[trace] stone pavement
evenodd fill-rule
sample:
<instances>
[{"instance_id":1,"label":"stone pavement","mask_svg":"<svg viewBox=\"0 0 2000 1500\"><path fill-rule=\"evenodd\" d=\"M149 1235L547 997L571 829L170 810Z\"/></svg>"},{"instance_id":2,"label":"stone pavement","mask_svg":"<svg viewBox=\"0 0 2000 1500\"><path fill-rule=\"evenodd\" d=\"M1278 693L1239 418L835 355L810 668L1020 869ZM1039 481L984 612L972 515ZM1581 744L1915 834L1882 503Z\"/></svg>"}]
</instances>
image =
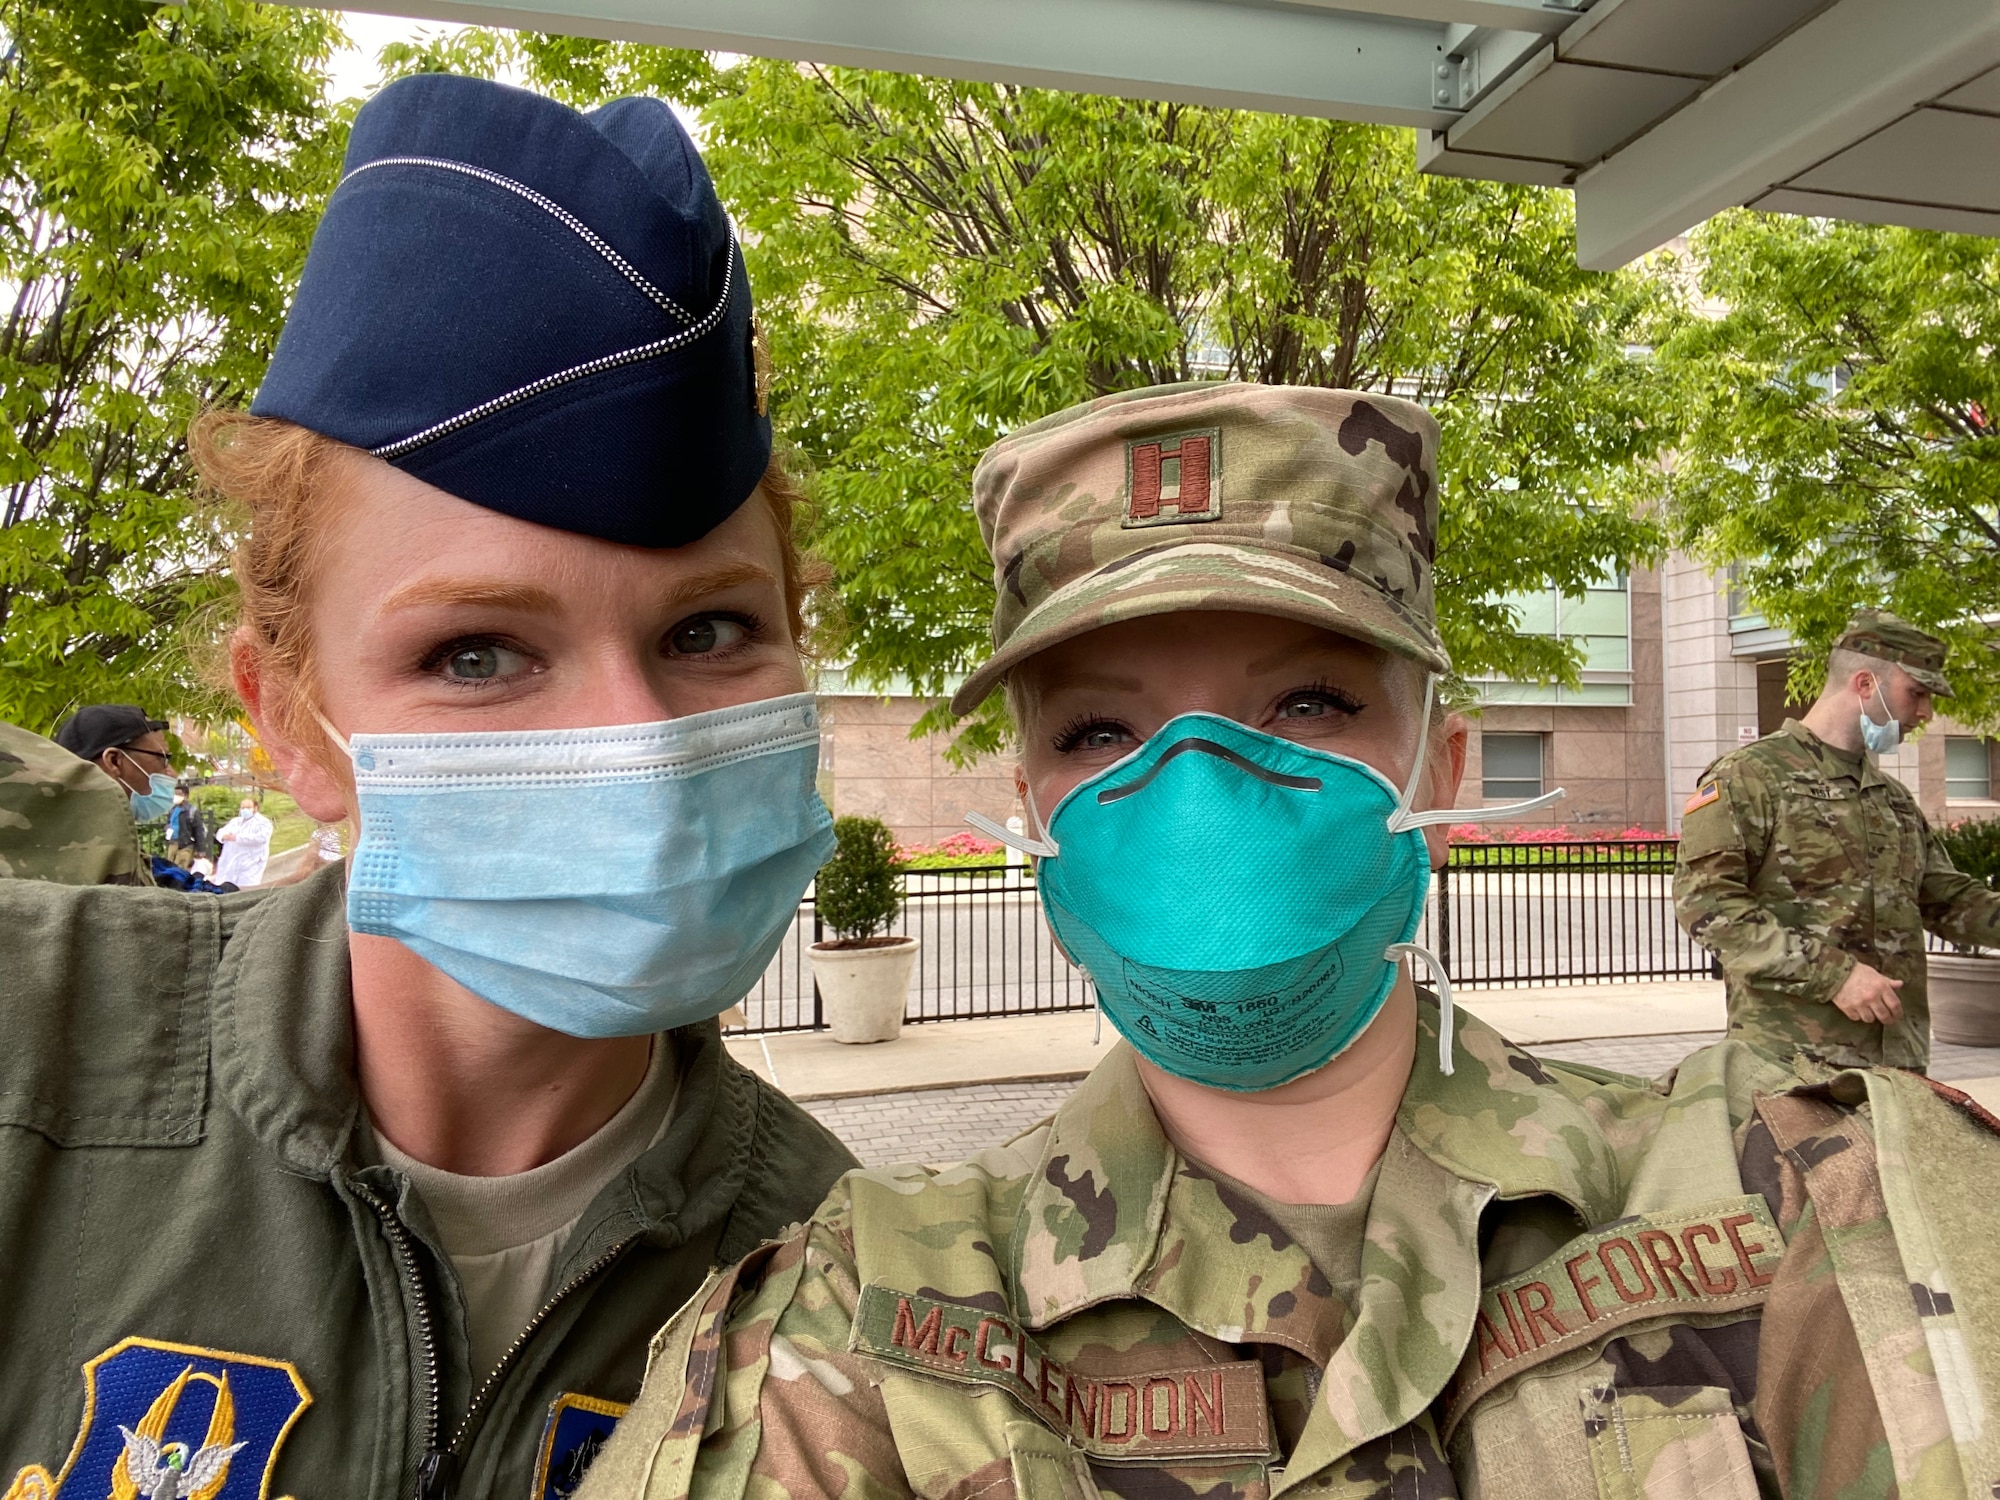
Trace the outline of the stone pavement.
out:
<instances>
[{"instance_id":1,"label":"stone pavement","mask_svg":"<svg viewBox=\"0 0 2000 1500\"><path fill-rule=\"evenodd\" d=\"M952 1162L1023 1132L1054 1111L1078 1081L1072 1078L986 1083L804 1100L804 1106L846 1142L866 1166L913 1160L939 1164ZM1537 1055L1649 1077L1665 1072L1691 1051L1721 1039L1721 1031L1694 1031L1638 1037L1625 1036L1527 1045ZM2000 1051L1938 1043L1935 1049L1931 1076L1948 1081L1972 1081L1971 1093L1992 1108L2000 1104Z\"/></svg>"}]
</instances>

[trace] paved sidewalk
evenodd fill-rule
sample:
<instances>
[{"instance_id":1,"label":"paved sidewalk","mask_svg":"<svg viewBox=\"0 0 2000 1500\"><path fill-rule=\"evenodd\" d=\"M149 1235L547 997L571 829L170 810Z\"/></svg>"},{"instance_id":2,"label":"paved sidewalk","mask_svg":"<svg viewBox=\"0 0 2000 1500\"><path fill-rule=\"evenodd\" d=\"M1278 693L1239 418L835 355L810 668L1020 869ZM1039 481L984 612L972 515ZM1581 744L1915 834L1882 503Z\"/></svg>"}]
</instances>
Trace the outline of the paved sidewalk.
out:
<instances>
[{"instance_id":1,"label":"paved sidewalk","mask_svg":"<svg viewBox=\"0 0 2000 1500\"><path fill-rule=\"evenodd\" d=\"M1049 1116L1075 1086L1075 1077L849 1095L805 1101L805 1107L842 1138L867 1166L914 1160L940 1164L959 1160L979 1149L1001 1143ZM1537 1055L1650 1077L1666 1072L1692 1051L1721 1039L1721 1031L1689 1031L1640 1037L1618 1037L1526 1044ZM1964 1089L1990 1108L2000 1111L2000 1050L1939 1044L1935 1048L1932 1075Z\"/></svg>"}]
</instances>

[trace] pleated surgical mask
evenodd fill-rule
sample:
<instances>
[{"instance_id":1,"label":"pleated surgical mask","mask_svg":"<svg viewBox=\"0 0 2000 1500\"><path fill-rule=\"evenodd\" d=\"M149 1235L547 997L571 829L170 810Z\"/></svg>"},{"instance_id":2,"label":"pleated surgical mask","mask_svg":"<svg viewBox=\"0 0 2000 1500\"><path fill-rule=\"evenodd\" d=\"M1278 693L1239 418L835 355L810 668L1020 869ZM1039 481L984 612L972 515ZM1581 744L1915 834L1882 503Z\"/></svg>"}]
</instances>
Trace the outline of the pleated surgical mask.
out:
<instances>
[{"instance_id":1,"label":"pleated surgical mask","mask_svg":"<svg viewBox=\"0 0 2000 1500\"><path fill-rule=\"evenodd\" d=\"M802 693L655 723L581 729L413 734L357 734L341 742L353 762L360 826L346 898L351 930L394 938L487 1001L550 1029L586 1038L644 1034L711 1018L745 995L772 959L816 870L833 851L832 821L815 788L820 730L813 695Z\"/></svg>"},{"instance_id":2,"label":"pleated surgical mask","mask_svg":"<svg viewBox=\"0 0 2000 1500\"><path fill-rule=\"evenodd\" d=\"M1351 1045L1382 1010L1404 955L1425 957L1442 993L1440 1067L1452 1072L1452 1005L1443 964L1415 943L1432 874L1424 827L1508 815L1545 805L1562 792L1503 808L1410 810L1422 772L1430 712L1427 692L1415 766L1404 790L1362 761L1265 734L1223 717L1194 713L1173 719L1128 756L1072 789L1053 810L1044 840L1022 839L981 817L968 818L984 831L1038 857L1038 882L1045 912L1058 940L1094 983L1102 1012L1146 1059L1170 1074L1219 1089L1258 1092L1318 1070Z\"/></svg>"}]
</instances>

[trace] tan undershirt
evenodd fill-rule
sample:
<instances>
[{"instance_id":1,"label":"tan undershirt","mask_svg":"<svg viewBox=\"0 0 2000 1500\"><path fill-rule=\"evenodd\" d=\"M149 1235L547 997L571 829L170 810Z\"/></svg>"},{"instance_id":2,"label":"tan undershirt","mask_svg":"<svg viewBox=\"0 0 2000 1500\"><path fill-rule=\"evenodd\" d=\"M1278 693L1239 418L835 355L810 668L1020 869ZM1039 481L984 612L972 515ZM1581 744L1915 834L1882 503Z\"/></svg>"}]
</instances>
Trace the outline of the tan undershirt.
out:
<instances>
[{"instance_id":1,"label":"tan undershirt","mask_svg":"<svg viewBox=\"0 0 2000 1500\"><path fill-rule=\"evenodd\" d=\"M407 1175L429 1212L458 1277L465 1298L473 1384L476 1390L552 1293L550 1282L567 1240L598 1193L662 1137L671 1119L679 1082L671 1048L663 1038L656 1041L646 1073L637 1091L602 1128L562 1156L529 1171L501 1176L468 1176L440 1170L410 1157L374 1130L364 1115L360 1154Z\"/></svg>"},{"instance_id":2,"label":"tan undershirt","mask_svg":"<svg viewBox=\"0 0 2000 1500\"><path fill-rule=\"evenodd\" d=\"M1274 1222L1297 1242L1331 1286L1333 1292L1351 1311L1364 1278L1362 1264L1368 1215L1380 1170L1379 1158L1349 1202L1337 1205L1283 1203L1253 1187L1204 1165L1202 1171L1221 1179Z\"/></svg>"}]
</instances>

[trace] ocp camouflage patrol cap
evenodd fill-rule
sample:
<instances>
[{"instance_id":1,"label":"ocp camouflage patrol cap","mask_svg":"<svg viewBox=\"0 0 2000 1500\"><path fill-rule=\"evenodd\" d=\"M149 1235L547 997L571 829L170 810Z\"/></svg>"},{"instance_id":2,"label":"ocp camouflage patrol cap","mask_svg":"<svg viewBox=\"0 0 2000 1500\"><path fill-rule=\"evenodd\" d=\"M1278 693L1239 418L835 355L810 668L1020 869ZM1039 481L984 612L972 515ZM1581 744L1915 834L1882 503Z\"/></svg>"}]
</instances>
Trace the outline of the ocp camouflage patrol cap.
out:
<instances>
[{"instance_id":1,"label":"ocp camouflage patrol cap","mask_svg":"<svg viewBox=\"0 0 2000 1500\"><path fill-rule=\"evenodd\" d=\"M1443 673L1450 664L1435 627L1432 564L1435 548L1437 423L1424 408L1394 397L1318 388L1204 382L1144 389L1101 398L1029 424L989 448L974 474L974 507L995 568L994 653L953 697L953 712L969 714L1019 662L1055 644L1124 619L1191 610L1241 611L1296 619L1370 642Z\"/></svg>"},{"instance_id":2,"label":"ocp camouflage patrol cap","mask_svg":"<svg viewBox=\"0 0 2000 1500\"><path fill-rule=\"evenodd\" d=\"M1901 666L1914 681L1939 696L1950 696L1952 689L1942 670L1947 650L1944 642L1884 610L1863 609L1856 612L1843 635L1837 640L1833 649L1850 651Z\"/></svg>"}]
</instances>

